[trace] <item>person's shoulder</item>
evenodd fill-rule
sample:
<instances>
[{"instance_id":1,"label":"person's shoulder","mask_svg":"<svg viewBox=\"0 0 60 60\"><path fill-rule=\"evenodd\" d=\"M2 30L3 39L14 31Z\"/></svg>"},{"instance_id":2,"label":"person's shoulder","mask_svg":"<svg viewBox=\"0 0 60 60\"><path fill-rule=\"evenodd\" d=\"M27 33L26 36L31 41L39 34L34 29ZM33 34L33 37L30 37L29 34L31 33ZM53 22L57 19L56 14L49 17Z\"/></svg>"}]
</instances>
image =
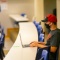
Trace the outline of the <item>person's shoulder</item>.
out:
<instances>
[{"instance_id":1,"label":"person's shoulder","mask_svg":"<svg viewBox=\"0 0 60 60\"><path fill-rule=\"evenodd\" d=\"M57 27L57 32L60 32L60 29L58 28Z\"/></svg>"},{"instance_id":2,"label":"person's shoulder","mask_svg":"<svg viewBox=\"0 0 60 60\"><path fill-rule=\"evenodd\" d=\"M58 28L57 29L59 32L60 30L59 28Z\"/></svg>"},{"instance_id":3,"label":"person's shoulder","mask_svg":"<svg viewBox=\"0 0 60 60\"><path fill-rule=\"evenodd\" d=\"M57 29L50 31L51 36L52 35L56 35L59 34L60 36L60 29L58 27Z\"/></svg>"},{"instance_id":4,"label":"person's shoulder","mask_svg":"<svg viewBox=\"0 0 60 60\"><path fill-rule=\"evenodd\" d=\"M57 37L59 35L60 37L60 29L58 27L56 30Z\"/></svg>"}]
</instances>

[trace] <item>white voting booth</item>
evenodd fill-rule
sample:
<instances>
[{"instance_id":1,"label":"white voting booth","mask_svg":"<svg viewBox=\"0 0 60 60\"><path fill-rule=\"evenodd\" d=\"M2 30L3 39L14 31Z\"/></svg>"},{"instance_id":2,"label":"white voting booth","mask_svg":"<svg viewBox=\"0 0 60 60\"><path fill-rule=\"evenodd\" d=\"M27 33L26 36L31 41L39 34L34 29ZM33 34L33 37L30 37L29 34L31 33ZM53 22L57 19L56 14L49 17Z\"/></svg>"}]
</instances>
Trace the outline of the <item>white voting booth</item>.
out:
<instances>
[{"instance_id":1,"label":"white voting booth","mask_svg":"<svg viewBox=\"0 0 60 60\"><path fill-rule=\"evenodd\" d=\"M37 49L36 47L29 47L29 44L33 41L38 41L38 37L37 30L35 26L32 22L19 22L19 31L18 35L14 44L4 59L5 60L35 60Z\"/></svg>"}]
</instances>

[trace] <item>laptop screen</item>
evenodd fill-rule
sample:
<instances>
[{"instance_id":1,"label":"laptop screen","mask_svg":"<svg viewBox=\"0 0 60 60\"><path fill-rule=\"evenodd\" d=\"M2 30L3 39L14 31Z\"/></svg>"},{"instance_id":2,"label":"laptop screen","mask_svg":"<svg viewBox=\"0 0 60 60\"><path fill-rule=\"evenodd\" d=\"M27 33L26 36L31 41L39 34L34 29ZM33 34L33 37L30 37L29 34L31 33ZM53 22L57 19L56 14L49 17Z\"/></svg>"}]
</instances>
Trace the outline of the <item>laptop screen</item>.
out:
<instances>
[{"instance_id":1,"label":"laptop screen","mask_svg":"<svg viewBox=\"0 0 60 60\"><path fill-rule=\"evenodd\" d=\"M27 44L23 45L21 35L21 33L19 34L20 38L21 44L23 48L28 47L30 47L30 44Z\"/></svg>"}]
</instances>

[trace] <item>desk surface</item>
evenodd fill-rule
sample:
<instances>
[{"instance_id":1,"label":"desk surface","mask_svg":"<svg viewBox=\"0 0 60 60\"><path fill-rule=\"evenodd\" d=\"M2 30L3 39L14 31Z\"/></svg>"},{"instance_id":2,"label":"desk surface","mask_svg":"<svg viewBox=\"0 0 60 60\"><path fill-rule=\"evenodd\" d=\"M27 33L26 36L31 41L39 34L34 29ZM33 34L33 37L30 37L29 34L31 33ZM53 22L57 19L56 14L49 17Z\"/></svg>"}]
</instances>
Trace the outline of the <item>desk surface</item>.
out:
<instances>
[{"instance_id":1,"label":"desk surface","mask_svg":"<svg viewBox=\"0 0 60 60\"><path fill-rule=\"evenodd\" d=\"M31 48L33 47L29 47L23 48L21 44L21 40L22 37L22 42L23 44L27 44L33 41L37 41L38 40L38 36L37 31L33 23L31 22L27 22L23 23L19 23L19 32L16 40L14 44L4 59L5 60L35 60L37 49L36 47ZM20 32L21 34L21 38L20 37Z\"/></svg>"},{"instance_id":2,"label":"desk surface","mask_svg":"<svg viewBox=\"0 0 60 60\"><path fill-rule=\"evenodd\" d=\"M29 44L33 41L38 41L38 34L37 30L35 26L32 22L21 22L23 23L19 23L20 32L19 32L21 36L22 44L24 45Z\"/></svg>"},{"instance_id":3,"label":"desk surface","mask_svg":"<svg viewBox=\"0 0 60 60\"><path fill-rule=\"evenodd\" d=\"M20 16L19 14L11 14L13 15L8 15L17 22L24 21L28 21L28 18Z\"/></svg>"}]
</instances>

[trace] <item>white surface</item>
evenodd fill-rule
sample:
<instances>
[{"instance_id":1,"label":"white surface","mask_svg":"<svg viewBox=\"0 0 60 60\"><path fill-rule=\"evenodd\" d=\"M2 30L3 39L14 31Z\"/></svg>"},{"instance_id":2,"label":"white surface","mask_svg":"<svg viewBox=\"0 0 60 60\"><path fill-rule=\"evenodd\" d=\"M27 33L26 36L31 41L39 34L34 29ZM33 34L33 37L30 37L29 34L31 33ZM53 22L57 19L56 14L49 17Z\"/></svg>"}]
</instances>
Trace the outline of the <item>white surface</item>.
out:
<instances>
[{"instance_id":1,"label":"white surface","mask_svg":"<svg viewBox=\"0 0 60 60\"><path fill-rule=\"evenodd\" d=\"M24 22L26 23L22 22L24 23L19 23L20 29L20 33L19 31L23 45L28 44L29 44L33 41L38 41L37 29L36 29L35 25L31 22Z\"/></svg>"},{"instance_id":2,"label":"white surface","mask_svg":"<svg viewBox=\"0 0 60 60\"><path fill-rule=\"evenodd\" d=\"M11 18L18 22L21 21L28 21L28 18L20 16L19 14L13 14L9 16L11 17Z\"/></svg>"},{"instance_id":3,"label":"white surface","mask_svg":"<svg viewBox=\"0 0 60 60\"><path fill-rule=\"evenodd\" d=\"M19 33L18 35L17 38L13 46L12 46L12 48L10 49L9 53L6 55L6 57L4 58L4 60L35 60L37 49L36 47L26 47L26 48L23 48L21 44L21 40L20 40L21 39L19 35L20 35L20 30L19 30ZM29 34L30 33L30 30L31 30L32 36L33 36L33 33L35 37L32 38L32 39L31 39L31 35L28 35L26 39L24 39L25 41L23 41L23 43L25 42L26 44L30 43L31 41L34 41L34 40L37 41L39 39L37 38L37 32L36 29L32 22L26 23L25 25L24 23L21 23L21 26L22 26L22 24L23 24L23 26L25 26L27 30L28 30L28 27L30 27L31 29L29 30L29 33L26 33L26 34ZM22 36L22 38L25 38L24 36L26 35L21 31L21 34L24 34L24 35ZM20 23L19 23L19 26L20 26ZM27 25L30 25L30 26L27 26ZM18 28L21 29L21 27ZM32 26L34 27L32 28ZM26 31L26 32L28 32L28 31ZM29 39L27 39L29 37ZM31 39L31 41L29 41ZM28 43L26 43L28 41ZM24 30L25 31L25 29ZM32 30L32 29L34 29ZM22 28L23 29L23 28ZM35 32L35 33L34 32ZM36 36L35 36L36 35ZM35 39L34 39L35 38Z\"/></svg>"}]
</instances>

